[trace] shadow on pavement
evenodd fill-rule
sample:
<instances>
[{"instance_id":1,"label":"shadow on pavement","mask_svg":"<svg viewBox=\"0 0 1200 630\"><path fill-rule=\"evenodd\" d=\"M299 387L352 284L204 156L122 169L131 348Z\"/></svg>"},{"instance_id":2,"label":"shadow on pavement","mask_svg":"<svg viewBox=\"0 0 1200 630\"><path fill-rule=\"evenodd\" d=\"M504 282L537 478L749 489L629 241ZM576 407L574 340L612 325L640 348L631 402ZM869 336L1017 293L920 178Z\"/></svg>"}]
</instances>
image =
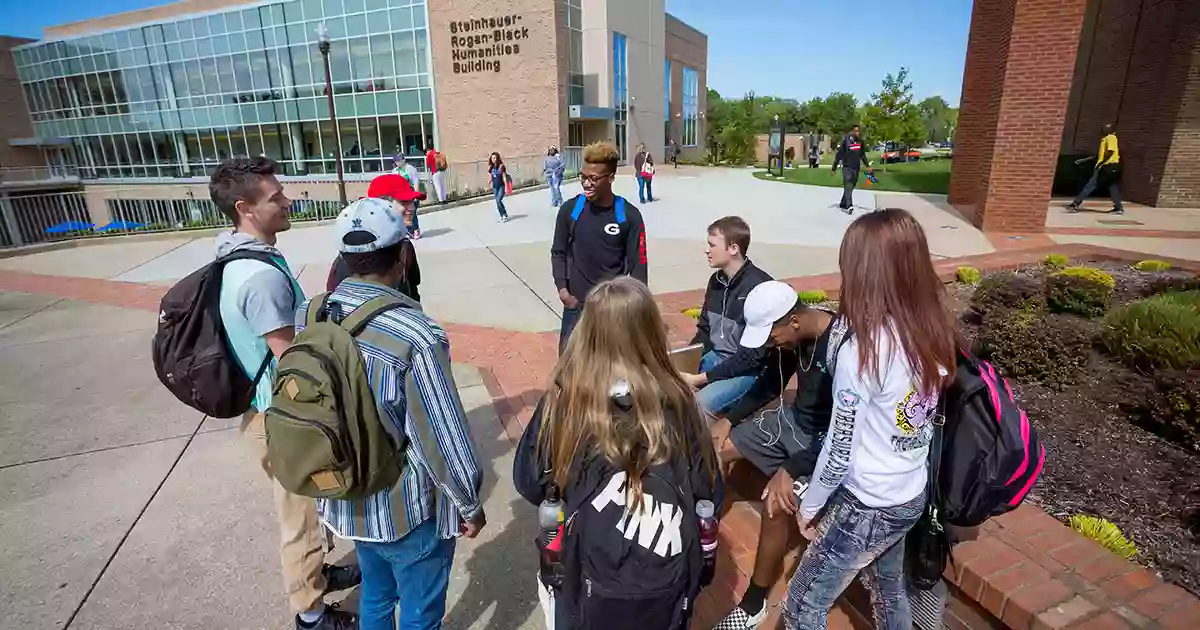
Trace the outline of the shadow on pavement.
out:
<instances>
[{"instance_id":1,"label":"shadow on pavement","mask_svg":"<svg viewBox=\"0 0 1200 630\"><path fill-rule=\"evenodd\" d=\"M444 627L457 629L470 627L491 630L516 630L524 627L538 604L536 581L538 558L534 545L537 529L533 506L518 497L509 504L514 516L502 532L474 550L464 567L470 576L470 581L457 603L445 618ZM491 616L486 626L476 624L490 608Z\"/></svg>"},{"instance_id":2,"label":"shadow on pavement","mask_svg":"<svg viewBox=\"0 0 1200 630\"><path fill-rule=\"evenodd\" d=\"M436 229L424 230L421 231L421 238L424 239L435 237L450 233L454 231L452 228L434 228Z\"/></svg>"}]
</instances>

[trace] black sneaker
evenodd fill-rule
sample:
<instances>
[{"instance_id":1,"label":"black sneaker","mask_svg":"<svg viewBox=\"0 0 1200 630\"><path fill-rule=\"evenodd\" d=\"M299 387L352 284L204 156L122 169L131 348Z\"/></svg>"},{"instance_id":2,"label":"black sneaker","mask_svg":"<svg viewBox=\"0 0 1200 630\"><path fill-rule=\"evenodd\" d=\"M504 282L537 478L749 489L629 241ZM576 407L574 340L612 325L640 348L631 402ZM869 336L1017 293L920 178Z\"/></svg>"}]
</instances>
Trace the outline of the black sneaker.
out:
<instances>
[{"instance_id":1,"label":"black sneaker","mask_svg":"<svg viewBox=\"0 0 1200 630\"><path fill-rule=\"evenodd\" d=\"M752 630L756 628L765 620L768 610L765 601L762 607L756 614L751 615L745 611L739 606L735 606L732 611L713 628L713 630Z\"/></svg>"},{"instance_id":2,"label":"black sneaker","mask_svg":"<svg viewBox=\"0 0 1200 630\"><path fill-rule=\"evenodd\" d=\"M357 630L359 622L358 615L338 609L335 605L328 605L320 619L312 624L306 624L296 615L295 620L295 626L297 630Z\"/></svg>"},{"instance_id":3,"label":"black sneaker","mask_svg":"<svg viewBox=\"0 0 1200 630\"><path fill-rule=\"evenodd\" d=\"M1111 214L1118 215L1124 215L1124 210L1122 209L1113 208L1111 211Z\"/></svg>"},{"instance_id":4,"label":"black sneaker","mask_svg":"<svg viewBox=\"0 0 1200 630\"><path fill-rule=\"evenodd\" d=\"M323 566L322 573L326 581L325 594L336 592L349 589L359 585L362 581L362 574L358 565L339 566L327 564Z\"/></svg>"},{"instance_id":5,"label":"black sneaker","mask_svg":"<svg viewBox=\"0 0 1200 630\"><path fill-rule=\"evenodd\" d=\"M1072 203L1066 206L1067 213L1076 213L1080 211L1080 206L1076 204Z\"/></svg>"}]
</instances>

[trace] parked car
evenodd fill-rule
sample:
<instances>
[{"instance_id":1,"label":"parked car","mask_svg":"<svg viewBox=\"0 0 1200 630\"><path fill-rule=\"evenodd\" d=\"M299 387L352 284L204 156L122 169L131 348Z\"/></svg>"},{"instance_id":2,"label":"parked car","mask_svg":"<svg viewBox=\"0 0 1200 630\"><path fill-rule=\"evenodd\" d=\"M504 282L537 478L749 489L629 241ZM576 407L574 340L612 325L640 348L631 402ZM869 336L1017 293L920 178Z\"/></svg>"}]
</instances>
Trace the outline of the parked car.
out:
<instances>
[{"instance_id":1,"label":"parked car","mask_svg":"<svg viewBox=\"0 0 1200 630\"><path fill-rule=\"evenodd\" d=\"M886 163L890 163L914 161L919 161L922 155L921 150L903 147L894 142L887 142L881 157L882 161Z\"/></svg>"}]
</instances>

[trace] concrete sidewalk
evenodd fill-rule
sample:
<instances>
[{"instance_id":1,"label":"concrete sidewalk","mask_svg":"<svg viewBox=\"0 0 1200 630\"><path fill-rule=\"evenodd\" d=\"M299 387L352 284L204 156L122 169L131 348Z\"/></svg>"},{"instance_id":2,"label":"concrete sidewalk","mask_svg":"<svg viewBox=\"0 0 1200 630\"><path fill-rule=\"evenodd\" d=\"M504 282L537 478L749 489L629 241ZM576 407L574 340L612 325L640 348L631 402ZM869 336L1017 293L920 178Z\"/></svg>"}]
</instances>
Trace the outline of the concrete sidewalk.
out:
<instances>
[{"instance_id":1,"label":"concrete sidewalk","mask_svg":"<svg viewBox=\"0 0 1200 630\"><path fill-rule=\"evenodd\" d=\"M177 402L154 378L148 344L156 323L154 313L13 293L0 293L0 488L0 610L0 630L99 629L291 629L278 566L278 540L269 485L246 448L234 421L207 419ZM533 509L516 495L509 481L513 455L478 369L455 364L455 377L487 475L484 491L489 524L477 540L460 542L452 576L446 628L540 629L534 578L535 568ZM330 560L343 559L352 545L340 542ZM343 606L355 608L357 590Z\"/></svg>"}]
</instances>

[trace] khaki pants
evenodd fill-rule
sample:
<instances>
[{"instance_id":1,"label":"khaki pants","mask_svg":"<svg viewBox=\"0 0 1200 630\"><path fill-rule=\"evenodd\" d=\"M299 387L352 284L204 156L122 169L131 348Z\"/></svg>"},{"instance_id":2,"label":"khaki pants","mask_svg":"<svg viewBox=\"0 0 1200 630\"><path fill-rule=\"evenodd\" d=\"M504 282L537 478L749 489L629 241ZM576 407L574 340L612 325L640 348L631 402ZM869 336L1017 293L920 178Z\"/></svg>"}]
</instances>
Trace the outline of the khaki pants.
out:
<instances>
[{"instance_id":1,"label":"khaki pants","mask_svg":"<svg viewBox=\"0 0 1200 630\"><path fill-rule=\"evenodd\" d=\"M281 540L280 555L285 588L292 611L298 614L312 609L321 604L326 583L322 570L324 563L326 544L324 529L319 520L314 499L289 493L273 477L267 452L264 414L251 410L244 415L240 430L246 438L266 475L272 480L274 499Z\"/></svg>"}]
</instances>

